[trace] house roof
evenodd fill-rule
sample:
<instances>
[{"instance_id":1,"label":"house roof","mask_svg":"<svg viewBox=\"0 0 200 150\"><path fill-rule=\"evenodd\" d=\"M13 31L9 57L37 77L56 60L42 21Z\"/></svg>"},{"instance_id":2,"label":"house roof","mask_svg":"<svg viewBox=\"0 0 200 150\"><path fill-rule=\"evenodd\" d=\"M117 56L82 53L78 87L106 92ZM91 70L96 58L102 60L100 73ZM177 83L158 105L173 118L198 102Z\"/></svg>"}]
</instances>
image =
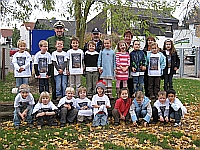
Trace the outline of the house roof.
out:
<instances>
[{"instance_id":1,"label":"house roof","mask_svg":"<svg viewBox=\"0 0 200 150\"><path fill-rule=\"evenodd\" d=\"M75 35L76 25L75 21L61 20L65 25L65 30L67 35ZM36 24L44 24L51 29L54 29L53 25L59 20L53 19L37 19Z\"/></svg>"},{"instance_id":2,"label":"house roof","mask_svg":"<svg viewBox=\"0 0 200 150\"><path fill-rule=\"evenodd\" d=\"M11 37L13 32L13 29L0 29L0 34L1 32L2 37L6 38L7 37Z\"/></svg>"},{"instance_id":3,"label":"house roof","mask_svg":"<svg viewBox=\"0 0 200 150\"><path fill-rule=\"evenodd\" d=\"M33 22L26 22L24 23L20 26L25 26L26 30L33 30L35 25L35 23Z\"/></svg>"}]
</instances>

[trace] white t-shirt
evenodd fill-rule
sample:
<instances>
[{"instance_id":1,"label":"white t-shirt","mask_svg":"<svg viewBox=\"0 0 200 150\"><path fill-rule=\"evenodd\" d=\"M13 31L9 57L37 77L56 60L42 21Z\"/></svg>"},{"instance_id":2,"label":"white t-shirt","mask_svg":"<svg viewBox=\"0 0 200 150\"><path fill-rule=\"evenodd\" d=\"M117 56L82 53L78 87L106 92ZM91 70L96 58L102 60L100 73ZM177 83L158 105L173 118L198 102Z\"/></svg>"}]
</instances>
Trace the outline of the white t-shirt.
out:
<instances>
[{"instance_id":1,"label":"white t-shirt","mask_svg":"<svg viewBox=\"0 0 200 150\"><path fill-rule=\"evenodd\" d=\"M76 101L74 97L72 99L68 100L66 96L62 98L61 98L57 106L58 108L62 106L62 105L68 103L66 104L70 104L71 102L72 106L74 106L76 109Z\"/></svg>"},{"instance_id":2,"label":"white t-shirt","mask_svg":"<svg viewBox=\"0 0 200 150\"><path fill-rule=\"evenodd\" d=\"M26 99L22 98L21 93L18 93L16 97L15 96L14 106L15 108L19 107L22 103L27 103L27 105L34 105L35 103L34 99L31 93L30 92L26 98L24 98Z\"/></svg>"},{"instance_id":3,"label":"white t-shirt","mask_svg":"<svg viewBox=\"0 0 200 150\"><path fill-rule=\"evenodd\" d=\"M160 54L159 53L155 54L151 53L149 62L148 71L148 75L151 76L161 76L160 60Z\"/></svg>"},{"instance_id":4,"label":"white t-shirt","mask_svg":"<svg viewBox=\"0 0 200 150\"><path fill-rule=\"evenodd\" d=\"M49 103L45 105L42 103L38 102L35 106L32 113L33 114L38 111L38 110L47 108L53 110L59 109L52 103L54 102L50 101L49 102Z\"/></svg>"},{"instance_id":5,"label":"white t-shirt","mask_svg":"<svg viewBox=\"0 0 200 150\"><path fill-rule=\"evenodd\" d=\"M79 109L78 114L78 115L85 116L91 116L92 115L91 100L90 101L87 97L83 99L77 98L76 101L76 108ZM84 110L80 108L84 107L85 106L89 107L88 108Z\"/></svg>"},{"instance_id":6,"label":"white t-shirt","mask_svg":"<svg viewBox=\"0 0 200 150\"><path fill-rule=\"evenodd\" d=\"M31 55L26 51L25 51L22 53L18 52L13 55L13 57L12 62L14 66L14 77L29 77L31 76L30 63L32 60ZM20 67L24 68L25 70L20 73L19 71Z\"/></svg>"},{"instance_id":7,"label":"white t-shirt","mask_svg":"<svg viewBox=\"0 0 200 150\"><path fill-rule=\"evenodd\" d=\"M48 64L51 64L52 63L51 58L51 54L48 52L47 52L43 54L42 54L40 50L39 52L37 52L34 58L34 64L38 64L38 70L41 77L42 78L46 78L46 75L48 71Z\"/></svg>"},{"instance_id":8,"label":"white t-shirt","mask_svg":"<svg viewBox=\"0 0 200 150\"><path fill-rule=\"evenodd\" d=\"M99 97L97 93L96 95L93 96L91 104L93 106L94 105L98 105L102 107L98 108L93 108L94 113L94 117L99 111L103 111L107 114L105 115L108 115L108 112L106 106L112 107L111 106L110 101L107 95L104 94L102 97Z\"/></svg>"},{"instance_id":9,"label":"white t-shirt","mask_svg":"<svg viewBox=\"0 0 200 150\"><path fill-rule=\"evenodd\" d=\"M67 62L67 53L64 51L60 52L54 51L52 54L52 61L55 61L57 65L62 66L63 65L66 60ZM54 75L58 75L59 74L54 65ZM63 72L64 75L68 75L66 73L66 67L65 70Z\"/></svg>"}]
</instances>

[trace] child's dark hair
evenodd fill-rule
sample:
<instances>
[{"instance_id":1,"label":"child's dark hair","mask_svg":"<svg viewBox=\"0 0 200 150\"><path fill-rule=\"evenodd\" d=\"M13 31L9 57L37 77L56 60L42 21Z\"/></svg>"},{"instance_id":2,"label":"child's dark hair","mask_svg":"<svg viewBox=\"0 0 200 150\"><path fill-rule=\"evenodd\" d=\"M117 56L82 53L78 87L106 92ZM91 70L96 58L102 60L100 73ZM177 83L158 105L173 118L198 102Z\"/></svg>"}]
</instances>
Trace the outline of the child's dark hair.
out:
<instances>
[{"instance_id":1,"label":"child's dark hair","mask_svg":"<svg viewBox=\"0 0 200 150\"><path fill-rule=\"evenodd\" d=\"M129 92L128 88L124 87L122 88L121 88L119 92L119 97L121 95L122 91L125 91L125 89L128 93L128 98L129 96Z\"/></svg>"},{"instance_id":2,"label":"child's dark hair","mask_svg":"<svg viewBox=\"0 0 200 150\"><path fill-rule=\"evenodd\" d=\"M138 40L134 40L133 42L133 46L135 42L139 42L140 44L140 41Z\"/></svg>"},{"instance_id":3,"label":"child's dark hair","mask_svg":"<svg viewBox=\"0 0 200 150\"><path fill-rule=\"evenodd\" d=\"M89 41L87 45L88 50L89 48L89 46L90 44L95 46L96 49L96 43L93 41Z\"/></svg>"},{"instance_id":4,"label":"child's dark hair","mask_svg":"<svg viewBox=\"0 0 200 150\"><path fill-rule=\"evenodd\" d=\"M149 47L148 43L149 38L150 39L154 41L155 42L156 42L155 38L152 36L148 36L150 37L147 37L144 49L146 51L148 51L148 45Z\"/></svg>"},{"instance_id":5,"label":"child's dark hair","mask_svg":"<svg viewBox=\"0 0 200 150\"><path fill-rule=\"evenodd\" d=\"M79 44L79 38L74 36L71 38L71 44L72 42L73 41L77 41Z\"/></svg>"},{"instance_id":6,"label":"child's dark hair","mask_svg":"<svg viewBox=\"0 0 200 150\"><path fill-rule=\"evenodd\" d=\"M118 52L121 52L119 45L119 44L124 43L126 47L126 49L127 51L128 47L127 43L123 40L119 41L117 44L117 48Z\"/></svg>"},{"instance_id":7,"label":"child's dark hair","mask_svg":"<svg viewBox=\"0 0 200 150\"><path fill-rule=\"evenodd\" d=\"M163 50L167 50L166 47L166 43L168 42L172 43L171 44L170 54L172 54L176 52L177 52L175 48L172 40L168 39L164 41Z\"/></svg>"},{"instance_id":8,"label":"child's dark hair","mask_svg":"<svg viewBox=\"0 0 200 150\"><path fill-rule=\"evenodd\" d=\"M167 91L167 97L169 93L170 94L176 95L176 91L174 89L170 89L168 90Z\"/></svg>"}]
</instances>

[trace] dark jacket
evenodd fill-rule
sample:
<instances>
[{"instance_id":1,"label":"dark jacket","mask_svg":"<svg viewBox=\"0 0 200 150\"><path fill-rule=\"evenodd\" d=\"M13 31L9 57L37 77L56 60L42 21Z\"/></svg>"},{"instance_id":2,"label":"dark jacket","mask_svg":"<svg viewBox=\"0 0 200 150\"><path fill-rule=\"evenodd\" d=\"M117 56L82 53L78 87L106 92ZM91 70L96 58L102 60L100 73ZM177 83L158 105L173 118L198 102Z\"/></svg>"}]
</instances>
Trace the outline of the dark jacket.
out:
<instances>
[{"instance_id":1,"label":"dark jacket","mask_svg":"<svg viewBox=\"0 0 200 150\"><path fill-rule=\"evenodd\" d=\"M176 71L174 69L175 67L179 68L180 64L180 60L178 55L176 51L175 54L174 52L171 56L171 63L170 74L176 74ZM163 75L168 74L168 61L166 51L162 51L163 54L166 58L166 66L164 70L163 71Z\"/></svg>"},{"instance_id":2,"label":"dark jacket","mask_svg":"<svg viewBox=\"0 0 200 150\"><path fill-rule=\"evenodd\" d=\"M99 53L102 49L103 42L100 40L99 40L96 46L95 52L96 51ZM84 54L88 49L88 43L89 42L85 43L83 50Z\"/></svg>"}]
</instances>

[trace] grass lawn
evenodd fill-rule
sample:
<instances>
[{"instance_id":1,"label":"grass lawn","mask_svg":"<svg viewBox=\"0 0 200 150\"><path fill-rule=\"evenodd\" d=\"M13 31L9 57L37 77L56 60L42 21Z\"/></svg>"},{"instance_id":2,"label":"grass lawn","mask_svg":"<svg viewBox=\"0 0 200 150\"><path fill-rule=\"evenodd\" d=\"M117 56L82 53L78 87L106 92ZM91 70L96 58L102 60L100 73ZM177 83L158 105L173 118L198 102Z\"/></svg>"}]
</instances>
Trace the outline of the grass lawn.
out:
<instances>
[{"instance_id":1,"label":"grass lawn","mask_svg":"<svg viewBox=\"0 0 200 150\"><path fill-rule=\"evenodd\" d=\"M48 149L46 150L55 149L117 149L121 150L126 149L192 149L200 149L200 105L199 101L200 95L200 80L178 79L174 79L174 88L177 92L178 97L186 106L188 112L182 121L182 127L173 127L173 123L164 124L150 124L149 127L137 126L139 127L133 127L131 123L129 124L124 124L123 122L117 127L112 125L113 121L110 117L109 120L110 124L104 127L92 127L91 124L81 124L67 125L63 128L55 127L50 127L46 126L39 130L36 128L31 129L26 127L26 123L23 122L23 126L18 130L13 129L13 122L11 121L4 122L1 124L0 137L0 149L26 149L30 150L35 149ZM10 92L12 88L13 84L9 83L4 83L0 82L0 101L13 101L14 97ZM113 95L115 95L115 87L114 89ZM10 82L15 80L9 80ZM163 81L161 86L163 86ZM85 84L83 80L84 86Z\"/></svg>"}]
</instances>

